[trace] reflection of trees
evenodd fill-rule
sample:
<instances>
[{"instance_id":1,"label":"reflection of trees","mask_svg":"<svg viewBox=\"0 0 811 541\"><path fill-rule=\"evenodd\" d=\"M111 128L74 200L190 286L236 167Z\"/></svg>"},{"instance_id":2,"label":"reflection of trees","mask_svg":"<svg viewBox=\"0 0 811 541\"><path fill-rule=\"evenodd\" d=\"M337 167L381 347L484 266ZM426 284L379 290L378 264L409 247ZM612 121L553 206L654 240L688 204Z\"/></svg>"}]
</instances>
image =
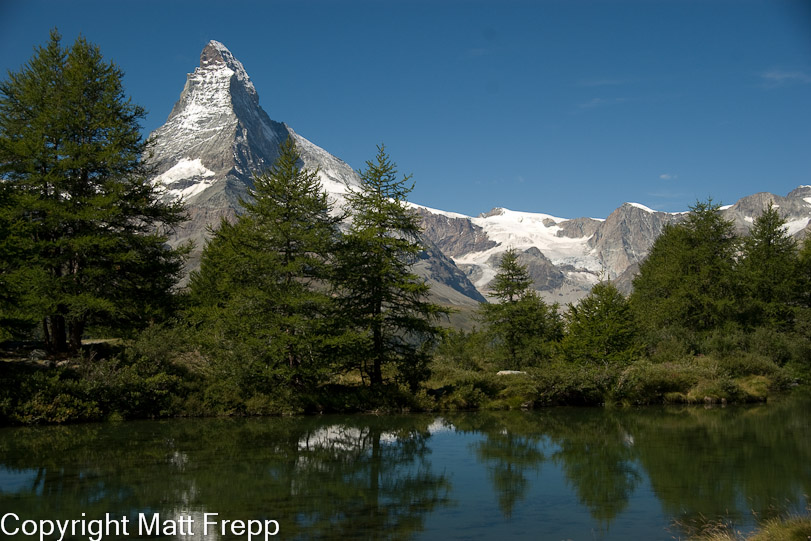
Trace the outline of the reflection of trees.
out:
<instances>
[{"instance_id":1,"label":"reflection of trees","mask_svg":"<svg viewBox=\"0 0 811 541\"><path fill-rule=\"evenodd\" d=\"M609 522L627 506L628 500L641 478L633 465L633 451L628 434L623 431L619 423L603 410L589 409L560 409L539 413L525 413L507 412L455 418L453 422L459 429L476 431L485 435L486 439L474 445L477 457L486 465L499 499L500 508L505 516L510 516L514 505L526 497L529 487L525 472L537 469L546 458L542 450L543 446L556 449L549 457L560 466L583 505L587 506L593 518L601 522Z\"/></svg>"},{"instance_id":2,"label":"reflection of trees","mask_svg":"<svg viewBox=\"0 0 811 541\"><path fill-rule=\"evenodd\" d=\"M86 512L89 519L110 512L119 516L161 512L162 517L206 511L230 519L276 519L285 538L408 538L422 528L424 516L437 506L447 504L448 479L432 472L427 443L429 417L375 418L359 417L333 419L328 426L319 418L150 422L87 426L5 430L0 440L0 465L9 471L24 472L31 478L31 486L8 494L0 488L0 507L29 518L74 519Z\"/></svg>"},{"instance_id":3,"label":"reflection of trees","mask_svg":"<svg viewBox=\"0 0 811 541\"><path fill-rule=\"evenodd\" d=\"M428 513L448 503L449 480L433 471L430 456L429 416L377 417L356 416L234 420L183 420L0 430L0 508L34 519L76 519L85 511L90 519L111 511L114 515L160 512L164 515L218 512L223 519L278 519L284 539L407 538L419 532ZM651 408L627 410L553 409L536 412L499 412L449 415L451 425L475 438L469 449L487 470L502 513L511 517L519 503L532 497L532 474L546 461L560 467L573 491L595 520L609 525L623 512L645 473L665 513L688 525L722 516L735 520L753 513L765 518L790 506L803 508L803 495L811 493L811 433L808 426L809 399L759 407L695 408ZM13 488L2 486L2 475L18 472Z\"/></svg>"},{"instance_id":4,"label":"reflection of trees","mask_svg":"<svg viewBox=\"0 0 811 541\"><path fill-rule=\"evenodd\" d=\"M526 471L536 471L545 458L543 453L539 448L543 435L537 431L537 426L530 421L531 417L523 414L491 413L459 417L455 422L458 430L465 432L472 431L485 435L486 439L473 444L477 458L486 465L490 479L497 494L500 509L505 517L510 517L515 504L524 499L529 488L529 483L525 475Z\"/></svg>"},{"instance_id":5,"label":"reflection of trees","mask_svg":"<svg viewBox=\"0 0 811 541\"><path fill-rule=\"evenodd\" d=\"M550 436L559 447L552 457L561 467L568 481L578 495L579 501L589 509L591 516L602 524L608 525L616 516L626 508L630 497L641 480L641 476L634 465L633 437L624 430L619 420L610 412L564 410L560 416L555 416L549 427Z\"/></svg>"},{"instance_id":6,"label":"reflection of trees","mask_svg":"<svg viewBox=\"0 0 811 541\"><path fill-rule=\"evenodd\" d=\"M530 413L507 412L452 416L450 420L461 431L484 434L485 439L473 445L477 458L487 467L504 516L510 516L516 503L528 497L531 489L526 473L537 468L546 459L558 464L578 498L595 520L607 525L626 509L633 494L646 473L664 512L686 526L701 526L700 522L723 517L735 521L755 515L764 518L792 509L801 510L811 490L811 432L808 428L809 398L797 397L783 403L752 407L703 408L699 407L614 410L563 408Z\"/></svg>"},{"instance_id":7,"label":"reflection of trees","mask_svg":"<svg viewBox=\"0 0 811 541\"><path fill-rule=\"evenodd\" d=\"M811 403L807 397L797 396L780 403L754 407L700 408L696 407L644 410L628 418L628 422L636 436L636 456L648 473L652 488L666 512L688 529L701 528L703 522L724 518L734 522L753 514L759 518L766 518L792 509L803 508L804 501L811 492L811 434L808 429L808 413Z\"/></svg>"}]
</instances>

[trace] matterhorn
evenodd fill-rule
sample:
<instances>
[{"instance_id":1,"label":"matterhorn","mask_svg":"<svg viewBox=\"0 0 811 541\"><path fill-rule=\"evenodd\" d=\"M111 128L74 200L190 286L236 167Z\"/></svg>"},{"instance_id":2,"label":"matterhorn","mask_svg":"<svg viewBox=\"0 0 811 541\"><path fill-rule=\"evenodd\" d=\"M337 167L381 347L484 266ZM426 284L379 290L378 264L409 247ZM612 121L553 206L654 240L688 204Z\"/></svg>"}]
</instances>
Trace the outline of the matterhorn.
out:
<instances>
[{"instance_id":1,"label":"matterhorn","mask_svg":"<svg viewBox=\"0 0 811 541\"><path fill-rule=\"evenodd\" d=\"M298 147L304 167L318 171L322 184L338 210L347 191L359 187L360 178L349 165L294 132L287 124L271 120L259 104L259 96L242 64L220 42L210 41L202 51L199 66L187 78L186 84L166 123L151 135L156 143L148 161L156 170L152 181L165 187L166 198L182 198L190 219L173 235L173 245L190 239L196 242L187 269L196 269L211 226L216 227L223 216L232 220L240 211L240 201L249 198L254 176L270 167L277 158L279 145L290 136ZM430 283L434 300L446 304L474 307L486 297L504 251L511 248L519 252L519 262L527 267L535 288L546 300L562 304L579 301L599 280L610 279L624 292L630 292L638 267L665 226L680 222L687 213L663 213L637 203L623 203L606 218L562 218L536 212L519 212L499 207L474 217L412 204L421 217L426 249L413 269ZM745 234L755 219L771 202L785 219L788 233L799 239L811 234L811 186L802 186L783 197L765 192L748 196L721 209L725 218L732 221L738 234ZM527 203L540 208L544 202Z\"/></svg>"},{"instance_id":2,"label":"matterhorn","mask_svg":"<svg viewBox=\"0 0 811 541\"><path fill-rule=\"evenodd\" d=\"M304 167L317 171L324 188L337 210L342 207L346 191L360 186L359 176L349 165L296 133L286 124L272 120L259 104L259 96L243 65L222 43L212 40L202 50L199 67L188 75L185 85L165 124L151 134L155 144L147 160L154 168L153 182L163 187L167 198L182 198L190 218L175 233L171 240L174 245L190 240L196 245L188 263L189 270L197 269L210 227L217 227L222 217L233 219L241 210L240 201L250 196L254 176L268 169L278 157L280 144L290 137L297 145ZM426 238L427 248L415 270L430 281L435 298L450 304L477 304L483 298L462 272Z\"/></svg>"}]
</instances>

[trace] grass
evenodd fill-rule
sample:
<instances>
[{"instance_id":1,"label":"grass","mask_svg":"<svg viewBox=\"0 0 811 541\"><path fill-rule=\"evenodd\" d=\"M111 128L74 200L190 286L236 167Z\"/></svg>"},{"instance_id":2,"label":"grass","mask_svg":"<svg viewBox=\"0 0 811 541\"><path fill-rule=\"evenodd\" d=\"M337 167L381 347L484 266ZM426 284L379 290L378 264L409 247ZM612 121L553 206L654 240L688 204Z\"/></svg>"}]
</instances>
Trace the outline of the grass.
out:
<instances>
[{"instance_id":1,"label":"grass","mask_svg":"<svg viewBox=\"0 0 811 541\"><path fill-rule=\"evenodd\" d=\"M801 515L781 518L775 518L764 521L755 532L747 535L734 530L729 524L721 522L707 526L702 532L689 538L693 541L806 541L811 538L811 515Z\"/></svg>"}]
</instances>

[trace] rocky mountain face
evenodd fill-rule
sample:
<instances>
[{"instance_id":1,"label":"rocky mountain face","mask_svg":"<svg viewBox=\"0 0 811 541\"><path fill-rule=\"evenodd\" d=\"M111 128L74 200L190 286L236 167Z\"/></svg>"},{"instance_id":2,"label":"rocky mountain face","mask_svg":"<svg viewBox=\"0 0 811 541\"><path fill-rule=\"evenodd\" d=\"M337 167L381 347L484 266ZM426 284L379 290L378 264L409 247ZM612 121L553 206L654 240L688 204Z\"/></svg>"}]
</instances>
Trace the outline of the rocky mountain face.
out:
<instances>
[{"instance_id":1,"label":"rocky mountain face","mask_svg":"<svg viewBox=\"0 0 811 541\"><path fill-rule=\"evenodd\" d=\"M444 250L470 278L479 291L486 295L504 251L511 247L519 251L519 261L528 268L535 287L547 301L563 303L575 302L587 294L593 285L602 278L612 280L620 290L629 293L640 264L666 225L675 224L684 219L687 213L668 213L655 211L637 203L624 203L604 220L589 218L564 219L538 213L523 213L498 208L474 218L428 209L421 210L425 234ZM734 204L722 207L722 215L733 223L738 234L745 235L756 217L772 203L785 219L788 233L801 240L811 233L811 186L800 186L784 197L766 192L745 197Z\"/></svg>"},{"instance_id":2,"label":"rocky mountain face","mask_svg":"<svg viewBox=\"0 0 811 541\"><path fill-rule=\"evenodd\" d=\"M318 171L320 179L337 212L341 211L346 191L360 186L358 174L347 164L293 131L289 126L271 119L259 104L259 96L244 67L223 44L211 40L201 52L199 67L187 76L187 81L165 124L150 135L156 143L148 161L154 168L153 182L164 186L166 198L183 198L190 219L177 230L170 242L175 245L190 240L196 243L188 264L188 270L197 269L210 226L216 227L222 218L233 219L241 210L240 201L249 197L254 175L268 169L278 157L279 145L291 136L296 143L305 168ZM484 299L467 278L443 252L428 241L428 248L416 268L429 282L436 297L449 304L475 305Z\"/></svg>"},{"instance_id":3,"label":"rocky mountain face","mask_svg":"<svg viewBox=\"0 0 811 541\"><path fill-rule=\"evenodd\" d=\"M474 217L411 204L422 220L426 249L414 269L430 282L435 299L446 304L474 306L486 297L503 253L510 247L519 251L519 261L527 266L535 287L546 300L563 304L581 299L599 279L612 279L624 292L629 292L638 267L665 226L682 220L685 214L658 212L636 203L625 203L604 219L586 218L565 219L540 213L519 212L498 208ZM183 198L191 218L173 237L173 244L192 239L197 245L188 266L197 268L209 225L216 227L222 217L232 218L240 212L240 199L249 197L253 175L268 168L278 158L278 145L290 136L296 141L305 167L318 169L321 181L338 210L344 202L344 193L360 185L358 175L349 165L302 137L285 124L272 120L259 105L258 95L242 64L221 44L213 40L202 50L199 67L187 77L187 82L166 123L152 134L156 144L149 161L155 168L154 181L165 187L166 197ZM744 234L770 201L785 216L789 233L800 239L811 234L811 186L802 186L783 197L765 192L752 195L722 209L725 217L733 222L738 233Z\"/></svg>"}]
</instances>

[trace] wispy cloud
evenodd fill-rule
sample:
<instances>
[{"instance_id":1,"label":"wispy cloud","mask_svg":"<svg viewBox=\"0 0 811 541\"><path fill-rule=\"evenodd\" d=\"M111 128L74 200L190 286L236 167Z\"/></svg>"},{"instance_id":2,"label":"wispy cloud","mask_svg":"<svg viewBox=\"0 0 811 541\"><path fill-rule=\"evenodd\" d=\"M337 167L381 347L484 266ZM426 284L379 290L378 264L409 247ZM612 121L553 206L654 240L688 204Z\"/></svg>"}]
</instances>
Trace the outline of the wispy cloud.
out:
<instances>
[{"instance_id":1,"label":"wispy cloud","mask_svg":"<svg viewBox=\"0 0 811 541\"><path fill-rule=\"evenodd\" d=\"M802 84L811 84L811 74L801 71L791 71L779 69L773 69L760 74L761 79L770 86L780 86L793 83Z\"/></svg>"},{"instance_id":2,"label":"wispy cloud","mask_svg":"<svg viewBox=\"0 0 811 541\"><path fill-rule=\"evenodd\" d=\"M679 179L677 174L664 173L659 175L659 178L666 181Z\"/></svg>"},{"instance_id":3,"label":"wispy cloud","mask_svg":"<svg viewBox=\"0 0 811 541\"><path fill-rule=\"evenodd\" d=\"M628 98L594 98L587 102L582 103L578 105L579 109L583 110L587 109L591 109L599 107L607 106L620 104L628 101Z\"/></svg>"},{"instance_id":4,"label":"wispy cloud","mask_svg":"<svg viewBox=\"0 0 811 541\"><path fill-rule=\"evenodd\" d=\"M588 80L584 80L578 81L577 86L584 87L593 87L616 86L623 85L629 82L625 80L619 79L590 79Z\"/></svg>"}]
</instances>

